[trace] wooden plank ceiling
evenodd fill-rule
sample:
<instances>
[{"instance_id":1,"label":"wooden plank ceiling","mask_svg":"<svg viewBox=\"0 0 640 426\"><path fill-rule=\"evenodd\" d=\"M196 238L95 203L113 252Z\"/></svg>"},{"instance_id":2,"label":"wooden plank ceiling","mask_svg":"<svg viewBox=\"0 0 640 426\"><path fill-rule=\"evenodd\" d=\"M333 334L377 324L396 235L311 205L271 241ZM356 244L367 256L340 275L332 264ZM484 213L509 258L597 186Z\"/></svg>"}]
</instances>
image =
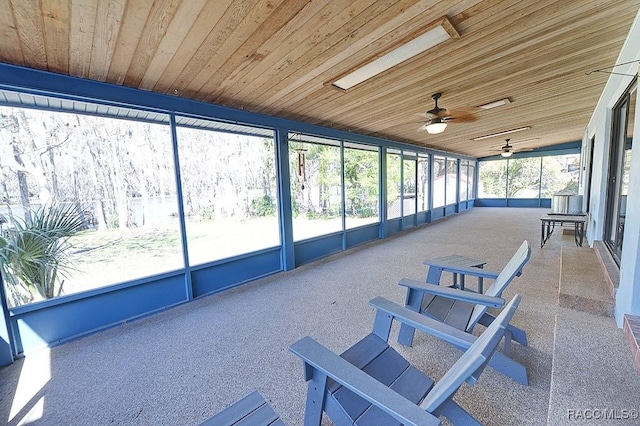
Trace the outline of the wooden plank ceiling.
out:
<instances>
[{"instance_id":1,"label":"wooden plank ceiling","mask_svg":"<svg viewBox=\"0 0 640 426\"><path fill-rule=\"evenodd\" d=\"M533 148L580 140L609 74L590 71L613 66L640 5L640 0L458 0L436 1L400 0L73 0L0 0L0 61L70 75L200 100L479 157L496 154L506 135L473 142L474 137L526 126L532 129L511 135L512 142L534 139L515 148ZM443 43L343 93L326 83L383 51L446 15L461 37ZM440 106L450 110L467 109L507 97L513 103L493 110L474 109L477 121L469 123L451 121L446 131L438 136L416 131L422 121L418 115L432 108L431 94L442 91Z\"/></svg>"}]
</instances>

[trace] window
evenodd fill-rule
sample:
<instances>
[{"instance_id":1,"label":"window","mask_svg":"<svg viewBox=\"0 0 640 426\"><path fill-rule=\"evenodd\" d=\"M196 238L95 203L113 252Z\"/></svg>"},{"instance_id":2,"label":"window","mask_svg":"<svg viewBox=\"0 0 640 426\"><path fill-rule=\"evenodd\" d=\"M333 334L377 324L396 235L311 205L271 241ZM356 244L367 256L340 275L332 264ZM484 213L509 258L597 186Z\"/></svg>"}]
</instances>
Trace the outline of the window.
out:
<instances>
[{"instance_id":1,"label":"window","mask_svg":"<svg viewBox=\"0 0 640 426\"><path fill-rule=\"evenodd\" d=\"M274 140L272 131L269 136L254 136L214 130L223 123L200 120L191 126L177 126L178 149L180 164L189 260L193 266L275 246L280 244L277 204ZM178 118L178 122L189 122L189 119Z\"/></svg>"},{"instance_id":2,"label":"window","mask_svg":"<svg viewBox=\"0 0 640 426\"><path fill-rule=\"evenodd\" d=\"M457 160L453 159L447 159L446 189L446 204L455 204L457 195Z\"/></svg>"},{"instance_id":3,"label":"window","mask_svg":"<svg viewBox=\"0 0 640 426\"><path fill-rule=\"evenodd\" d=\"M467 178L468 180L468 199L474 199L476 198L475 191L475 179L476 163L474 162L469 162L469 166Z\"/></svg>"},{"instance_id":4,"label":"window","mask_svg":"<svg viewBox=\"0 0 640 426\"><path fill-rule=\"evenodd\" d=\"M495 161L485 161L479 163L479 181L478 194L479 198L506 198L507 170L507 160L497 160Z\"/></svg>"},{"instance_id":5,"label":"window","mask_svg":"<svg viewBox=\"0 0 640 426\"><path fill-rule=\"evenodd\" d=\"M550 198L555 194L562 191L568 191L577 194L580 170L580 154L563 155L542 157L541 198Z\"/></svg>"},{"instance_id":6,"label":"window","mask_svg":"<svg viewBox=\"0 0 640 426\"><path fill-rule=\"evenodd\" d=\"M538 198L540 195L540 189L541 157L531 157L529 158L513 158L508 160L509 166L509 170L508 174L509 178L507 196L509 198Z\"/></svg>"},{"instance_id":7,"label":"window","mask_svg":"<svg viewBox=\"0 0 640 426\"><path fill-rule=\"evenodd\" d=\"M368 224L379 222L379 154L376 148L346 142L344 150L345 208L345 221L347 229Z\"/></svg>"},{"instance_id":8,"label":"window","mask_svg":"<svg viewBox=\"0 0 640 426\"><path fill-rule=\"evenodd\" d=\"M445 186L446 170L445 166L446 162L444 157L434 156L433 159L433 208L442 207L445 205Z\"/></svg>"},{"instance_id":9,"label":"window","mask_svg":"<svg viewBox=\"0 0 640 426\"><path fill-rule=\"evenodd\" d=\"M418 159L417 167L418 171L418 181L417 179L418 193L417 195L418 199L418 211L425 211L429 210L429 156L425 154L419 154Z\"/></svg>"},{"instance_id":10,"label":"window","mask_svg":"<svg viewBox=\"0 0 640 426\"><path fill-rule=\"evenodd\" d=\"M631 87L616 106L613 112L613 129L610 153L610 159L607 185L604 238L606 244L619 264L622 255L627 203L628 188L630 177L632 146L637 97L637 82L634 82Z\"/></svg>"},{"instance_id":11,"label":"window","mask_svg":"<svg viewBox=\"0 0 640 426\"><path fill-rule=\"evenodd\" d=\"M342 173L340 153L340 142L308 135L290 134L289 139L289 152L291 179L291 192L293 219L293 240L298 241L342 230L342 216L341 212L342 200L341 179Z\"/></svg>"},{"instance_id":12,"label":"window","mask_svg":"<svg viewBox=\"0 0 640 426\"><path fill-rule=\"evenodd\" d=\"M4 271L10 302L12 306L141 278L184 267L179 224L171 134L167 116L155 115L160 123L126 120L96 116L8 107L0 107L0 156L2 191L0 231L3 239ZM117 113L132 116L145 112L119 109ZM10 256L11 246L27 256Z\"/></svg>"},{"instance_id":13,"label":"window","mask_svg":"<svg viewBox=\"0 0 640 426\"><path fill-rule=\"evenodd\" d=\"M402 164L400 151L388 150L387 153L387 219L399 218L401 214L401 202L400 198L401 192L401 170Z\"/></svg>"},{"instance_id":14,"label":"window","mask_svg":"<svg viewBox=\"0 0 640 426\"><path fill-rule=\"evenodd\" d=\"M467 192L468 188L468 167L469 161L460 161L460 170L459 193L459 198L461 202L467 200L468 198Z\"/></svg>"},{"instance_id":15,"label":"window","mask_svg":"<svg viewBox=\"0 0 640 426\"><path fill-rule=\"evenodd\" d=\"M403 216L408 216L416 213L416 182L417 160L416 153L403 152L403 196L404 200L403 205Z\"/></svg>"}]
</instances>

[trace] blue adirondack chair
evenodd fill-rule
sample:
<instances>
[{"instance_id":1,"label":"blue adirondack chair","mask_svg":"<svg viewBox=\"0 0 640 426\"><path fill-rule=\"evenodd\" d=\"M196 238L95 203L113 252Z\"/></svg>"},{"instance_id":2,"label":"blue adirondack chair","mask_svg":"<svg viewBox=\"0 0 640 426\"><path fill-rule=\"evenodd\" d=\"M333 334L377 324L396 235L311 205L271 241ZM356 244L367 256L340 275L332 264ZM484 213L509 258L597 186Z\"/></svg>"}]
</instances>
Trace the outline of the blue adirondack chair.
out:
<instances>
[{"instance_id":1,"label":"blue adirondack chair","mask_svg":"<svg viewBox=\"0 0 640 426\"><path fill-rule=\"evenodd\" d=\"M372 335L368 335L342 354L338 356L311 338L306 337L291 345L290 350L304 361L304 376L308 383L307 399L305 411L305 426L320 425L323 411L337 425L417 425L426 426L439 424L438 416L444 416L454 424L467 425L479 425L478 421L453 400L453 396L465 381L471 386L475 383L494 353L520 301L520 296L516 295L480 337L476 338L461 357L437 383L411 365L388 344L389 333L394 319L427 333L436 335L449 334L451 327L379 297L369 303L377 309Z\"/></svg>"},{"instance_id":2,"label":"blue adirondack chair","mask_svg":"<svg viewBox=\"0 0 640 426\"><path fill-rule=\"evenodd\" d=\"M528 242L525 240L500 273L492 272L477 268L463 268L431 263L430 269L434 268L437 273L428 272L427 283L403 278L398 284L407 288L405 303L406 307L452 327L450 335L444 335L440 337L465 351L474 340L472 333L477 323L488 327L496 318L487 311L490 307L499 308L504 304L501 294L515 277L520 275L524 266L530 258L531 250ZM510 357L510 345L512 340L524 346L528 345L525 331L510 324L506 328L503 350L496 353L489 365L523 384L528 385L526 368ZM440 275L443 271L495 280L484 294L437 285ZM408 324L402 324L398 338L399 343L408 346L412 346L415 328ZM466 343L461 343L466 333Z\"/></svg>"},{"instance_id":3,"label":"blue adirondack chair","mask_svg":"<svg viewBox=\"0 0 640 426\"><path fill-rule=\"evenodd\" d=\"M200 424L200 426L238 426L242 425L247 426L285 426L285 423L281 420L278 415L257 390L239 400L209 419Z\"/></svg>"}]
</instances>

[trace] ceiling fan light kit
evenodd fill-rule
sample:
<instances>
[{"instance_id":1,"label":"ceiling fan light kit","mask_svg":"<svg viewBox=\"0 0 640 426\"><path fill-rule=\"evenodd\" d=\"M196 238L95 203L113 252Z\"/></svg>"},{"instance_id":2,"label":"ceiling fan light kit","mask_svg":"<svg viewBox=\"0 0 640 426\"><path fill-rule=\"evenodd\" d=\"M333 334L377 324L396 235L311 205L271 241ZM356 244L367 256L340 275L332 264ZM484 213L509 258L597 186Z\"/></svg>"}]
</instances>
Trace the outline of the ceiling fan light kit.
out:
<instances>
[{"instance_id":1,"label":"ceiling fan light kit","mask_svg":"<svg viewBox=\"0 0 640 426\"><path fill-rule=\"evenodd\" d=\"M438 134L444 132L447 126L449 120L456 120L460 122L471 122L476 120L476 116L468 112L464 113L450 113L444 108L439 107L438 102L441 96L441 93L436 93L431 96L434 102L434 107L430 110L426 112L426 116L429 117L426 123L417 130L425 130L430 134Z\"/></svg>"},{"instance_id":2,"label":"ceiling fan light kit","mask_svg":"<svg viewBox=\"0 0 640 426\"><path fill-rule=\"evenodd\" d=\"M438 134L444 132L447 126L447 123L445 122L440 118L433 118L425 127L426 131L430 134Z\"/></svg>"},{"instance_id":3,"label":"ceiling fan light kit","mask_svg":"<svg viewBox=\"0 0 640 426\"><path fill-rule=\"evenodd\" d=\"M506 151L502 151L500 155L505 158L508 158L512 156L513 154L514 153L510 150L504 150Z\"/></svg>"}]
</instances>

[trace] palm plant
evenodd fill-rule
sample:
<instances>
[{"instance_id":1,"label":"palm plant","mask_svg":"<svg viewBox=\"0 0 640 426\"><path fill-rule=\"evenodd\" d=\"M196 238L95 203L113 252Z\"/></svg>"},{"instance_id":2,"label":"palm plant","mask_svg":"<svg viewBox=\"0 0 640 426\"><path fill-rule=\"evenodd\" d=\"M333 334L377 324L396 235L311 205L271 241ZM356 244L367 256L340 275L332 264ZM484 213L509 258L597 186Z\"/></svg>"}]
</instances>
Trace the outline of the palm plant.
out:
<instances>
[{"instance_id":1,"label":"palm plant","mask_svg":"<svg viewBox=\"0 0 640 426\"><path fill-rule=\"evenodd\" d=\"M41 208L33 214L31 224L13 216L6 217L7 228L0 233L0 267L7 284L13 306L33 301L37 298L48 299L58 296L63 293L64 275L73 268L68 262L69 238L86 228L83 212L79 211L72 205L53 204Z\"/></svg>"}]
</instances>

